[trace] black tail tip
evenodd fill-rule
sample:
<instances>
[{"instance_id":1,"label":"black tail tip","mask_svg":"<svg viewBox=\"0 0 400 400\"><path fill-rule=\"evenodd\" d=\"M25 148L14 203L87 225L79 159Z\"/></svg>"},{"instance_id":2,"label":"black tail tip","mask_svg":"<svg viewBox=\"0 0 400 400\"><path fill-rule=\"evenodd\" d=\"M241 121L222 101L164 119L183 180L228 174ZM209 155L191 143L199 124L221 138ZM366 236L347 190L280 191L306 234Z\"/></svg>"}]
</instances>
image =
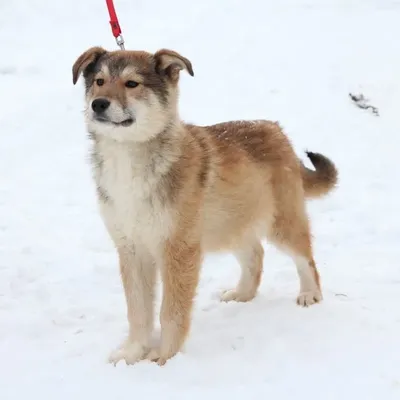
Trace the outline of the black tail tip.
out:
<instances>
[{"instance_id":1,"label":"black tail tip","mask_svg":"<svg viewBox=\"0 0 400 400\"><path fill-rule=\"evenodd\" d=\"M307 157L312 158L314 156L315 156L316 153L306 150L305 152L307 156Z\"/></svg>"},{"instance_id":2,"label":"black tail tip","mask_svg":"<svg viewBox=\"0 0 400 400\"><path fill-rule=\"evenodd\" d=\"M324 156L318 153L312 152L307 150L305 152L307 156L310 160L314 166L315 166L324 162L325 158Z\"/></svg>"},{"instance_id":3,"label":"black tail tip","mask_svg":"<svg viewBox=\"0 0 400 400\"><path fill-rule=\"evenodd\" d=\"M315 153L311 151L306 150L306 156L310 159L313 164L314 164L314 161L318 160L318 153Z\"/></svg>"}]
</instances>

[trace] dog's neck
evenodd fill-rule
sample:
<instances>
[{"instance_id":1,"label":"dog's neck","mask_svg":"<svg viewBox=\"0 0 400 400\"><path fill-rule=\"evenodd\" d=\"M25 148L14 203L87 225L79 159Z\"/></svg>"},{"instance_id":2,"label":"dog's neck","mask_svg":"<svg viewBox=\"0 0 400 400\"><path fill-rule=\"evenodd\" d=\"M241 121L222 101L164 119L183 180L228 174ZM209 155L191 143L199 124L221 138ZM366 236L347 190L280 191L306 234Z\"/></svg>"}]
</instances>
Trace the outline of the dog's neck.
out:
<instances>
[{"instance_id":1,"label":"dog's neck","mask_svg":"<svg viewBox=\"0 0 400 400\"><path fill-rule=\"evenodd\" d=\"M155 174L165 175L170 168L179 158L182 152L182 144L185 131L180 121L173 120L165 126L163 130L149 140L144 142L124 141L122 142L94 132L89 134L93 142L92 159L95 165L99 164L106 159L114 159L118 160L122 157L129 157L132 169L139 175L146 174L150 171Z\"/></svg>"}]
</instances>

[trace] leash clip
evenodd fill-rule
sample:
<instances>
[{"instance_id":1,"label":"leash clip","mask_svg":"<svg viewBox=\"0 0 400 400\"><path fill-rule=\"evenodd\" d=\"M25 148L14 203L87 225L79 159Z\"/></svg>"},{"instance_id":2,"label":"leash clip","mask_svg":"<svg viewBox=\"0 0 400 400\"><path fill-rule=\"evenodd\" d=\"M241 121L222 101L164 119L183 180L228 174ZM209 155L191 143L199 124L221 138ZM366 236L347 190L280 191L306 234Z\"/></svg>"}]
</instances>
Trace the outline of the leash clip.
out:
<instances>
[{"instance_id":1,"label":"leash clip","mask_svg":"<svg viewBox=\"0 0 400 400\"><path fill-rule=\"evenodd\" d=\"M119 35L115 38L116 40L117 45L119 46L121 50L125 50L124 43L125 43L122 35L121 34Z\"/></svg>"}]
</instances>

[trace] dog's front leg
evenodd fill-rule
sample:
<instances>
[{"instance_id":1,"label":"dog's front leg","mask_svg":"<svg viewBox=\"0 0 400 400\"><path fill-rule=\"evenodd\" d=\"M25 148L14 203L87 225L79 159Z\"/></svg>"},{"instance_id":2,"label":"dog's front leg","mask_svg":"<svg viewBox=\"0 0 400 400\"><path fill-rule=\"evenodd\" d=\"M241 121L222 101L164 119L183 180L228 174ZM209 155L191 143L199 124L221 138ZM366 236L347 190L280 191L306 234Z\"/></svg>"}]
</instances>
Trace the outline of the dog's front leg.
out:
<instances>
[{"instance_id":1,"label":"dog's front leg","mask_svg":"<svg viewBox=\"0 0 400 400\"><path fill-rule=\"evenodd\" d=\"M162 268L163 290L163 295L160 318L161 328L161 342L160 347L157 351L153 351L149 358L161 365L165 364L167 360L175 355L181 348L186 338L190 328L192 306L198 282L201 259L201 248L199 242L190 243L188 239L166 241L164 259Z\"/></svg>"},{"instance_id":2,"label":"dog's front leg","mask_svg":"<svg viewBox=\"0 0 400 400\"><path fill-rule=\"evenodd\" d=\"M133 245L119 247L118 251L121 277L124 289L127 306L127 314L129 325L129 335L122 345L111 353L109 361L115 364L120 360L124 360L128 364L132 364L144 358L149 351L154 319L154 291L156 270L154 261L150 255L141 250L138 252Z\"/></svg>"}]
</instances>

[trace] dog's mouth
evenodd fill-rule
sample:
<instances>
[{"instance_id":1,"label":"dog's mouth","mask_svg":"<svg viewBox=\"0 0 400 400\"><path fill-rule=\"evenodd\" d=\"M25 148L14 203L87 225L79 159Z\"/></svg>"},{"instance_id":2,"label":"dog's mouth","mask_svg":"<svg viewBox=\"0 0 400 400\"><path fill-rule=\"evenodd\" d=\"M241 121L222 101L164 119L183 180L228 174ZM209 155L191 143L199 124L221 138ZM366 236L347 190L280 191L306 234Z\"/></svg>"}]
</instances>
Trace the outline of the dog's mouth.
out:
<instances>
[{"instance_id":1,"label":"dog's mouth","mask_svg":"<svg viewBox=\"0 0 400 400\"><path fill-rule=\"evenodd\" d=\"M118 126L127 127L131 126L134 122L134 120L133 118L129 118L124 120L120 122L115 122L105 117L99 116L95 116L94 119L98 122L104 123L106 124L110 124L114 126Z\"/></svg>"}]
</instances>

